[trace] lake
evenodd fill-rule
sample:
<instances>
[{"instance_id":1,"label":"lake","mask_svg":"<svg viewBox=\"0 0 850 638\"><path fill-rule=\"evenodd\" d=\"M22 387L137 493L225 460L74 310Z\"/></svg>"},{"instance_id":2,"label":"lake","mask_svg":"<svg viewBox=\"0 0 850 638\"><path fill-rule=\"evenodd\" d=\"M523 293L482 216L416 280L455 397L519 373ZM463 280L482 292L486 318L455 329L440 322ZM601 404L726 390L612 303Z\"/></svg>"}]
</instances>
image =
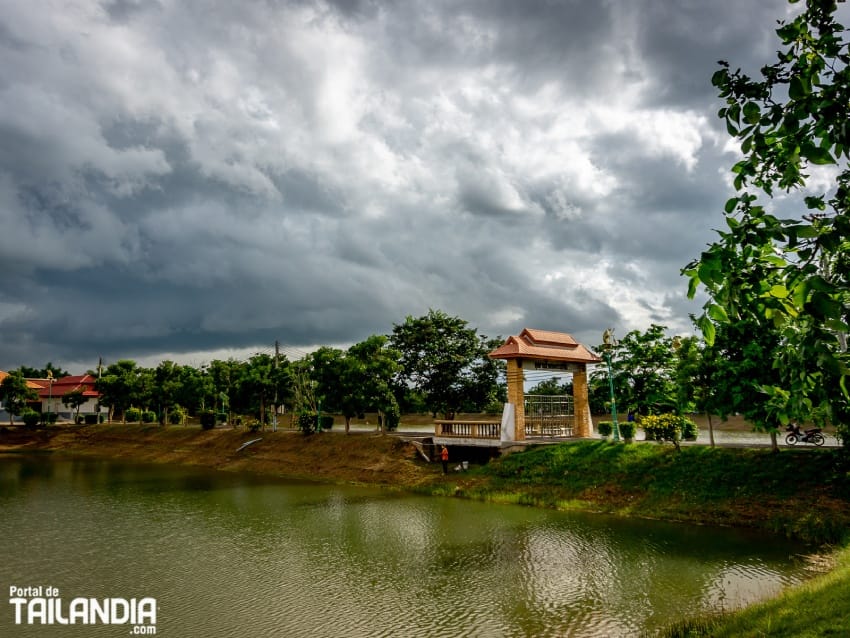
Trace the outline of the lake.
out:
<instances>
[{"instance_id":1,"label":"lake","mask_svg":"<svg viewBox=\"0 0 850 638\"><path fill-rule=\"evenodd\" d=\"M0 636L119 636L151 634L174 637L348 636L635 636L691 613L742 606L807 577L804 546L747 531L615 518L411 495L374 488L309 484L201 469L39 455L0 454L0 585L8 596L0 605Z\"/></svg>"}]
</instances>

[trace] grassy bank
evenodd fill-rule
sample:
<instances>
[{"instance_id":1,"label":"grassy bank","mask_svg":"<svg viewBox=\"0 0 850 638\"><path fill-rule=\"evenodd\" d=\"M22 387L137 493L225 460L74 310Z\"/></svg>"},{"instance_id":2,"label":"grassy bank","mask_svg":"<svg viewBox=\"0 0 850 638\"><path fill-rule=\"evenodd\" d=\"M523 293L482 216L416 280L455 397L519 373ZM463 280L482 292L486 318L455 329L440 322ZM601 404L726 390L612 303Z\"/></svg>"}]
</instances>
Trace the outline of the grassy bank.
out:
<instances>
[{"instance_id":1,"label":"grassy bank","mask_svg":"<svg viewBox=\"0 0 850 638\"><path fill-rule=\"evenodd\" d=\"M767 449L684 447L677 453L672 447L653 444L618 445L605 442L586 441L556 446L542 446L502 458L441 484L427 486L432 493L461 495L482 500L510 502L564 509L575 509L710 524L752 526L814 543L840 543L850 528L850 483L842 455L836 450L810 449L783 449L778 455Z\"/></svg>"}]
</instances>

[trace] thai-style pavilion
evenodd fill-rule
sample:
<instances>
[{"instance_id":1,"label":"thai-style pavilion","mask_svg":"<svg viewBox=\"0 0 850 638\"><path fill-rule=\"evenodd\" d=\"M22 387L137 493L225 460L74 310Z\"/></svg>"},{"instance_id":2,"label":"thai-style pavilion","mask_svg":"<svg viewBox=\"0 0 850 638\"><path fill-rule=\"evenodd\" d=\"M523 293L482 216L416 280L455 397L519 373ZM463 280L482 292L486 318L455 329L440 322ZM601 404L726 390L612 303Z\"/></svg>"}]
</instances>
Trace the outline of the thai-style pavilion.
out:
<instances>
[{"instance_id":1,"label":"thai-style pavilion","mask_svg":"<svg viewBox=\"0 0 850 638\"><path fill-rule=\"evenodd\" d=\"M509 337L502 345L489 354L490 358L507 360L508 401L505 405L501 422L467 421L436 421L434 440L436 444L504 446L530 438L547 437L589 437L592 433L592 424L589 406L587 365L600 363L601 359L567 333L525 328L519 335ZM573 397L539 397L524 394L525 371L548 372L555 374L572 374Z\"/></svg>"}]
</instances>

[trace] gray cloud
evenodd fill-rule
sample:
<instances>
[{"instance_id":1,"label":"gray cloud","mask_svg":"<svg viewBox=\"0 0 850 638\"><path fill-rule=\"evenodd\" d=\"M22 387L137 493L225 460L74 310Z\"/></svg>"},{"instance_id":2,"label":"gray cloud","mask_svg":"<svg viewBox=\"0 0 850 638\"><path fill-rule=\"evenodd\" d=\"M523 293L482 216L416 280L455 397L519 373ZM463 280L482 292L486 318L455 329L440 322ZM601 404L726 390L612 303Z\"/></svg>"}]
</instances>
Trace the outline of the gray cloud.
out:
<instances>
[{"instance_id":1,"label":"gray cloud","mask_svg":"<svg viewBox=\"0 0 850 638\"><path fill-rule=\"evenodd\" d=\"M223 349L268 348L276 338L293 347L354 342L435 307L463 317L487 334L512 334L526 326L570 331L593 345L609 324L622 333L658 321L680 331L689 325L680 268L710 240L728 190L728 155L710 77L720 57L756 67L771 58L773 21L787 10L780 0L747 3L644 0L637 2L464 2L404 3L358 0L225 3L203 0L171 4L115 0L48 11L38 3L4 2L0 41L0 219L0 369L53 362L81 362L187 354L194 362Z\"/></svg>"}]
</instances>

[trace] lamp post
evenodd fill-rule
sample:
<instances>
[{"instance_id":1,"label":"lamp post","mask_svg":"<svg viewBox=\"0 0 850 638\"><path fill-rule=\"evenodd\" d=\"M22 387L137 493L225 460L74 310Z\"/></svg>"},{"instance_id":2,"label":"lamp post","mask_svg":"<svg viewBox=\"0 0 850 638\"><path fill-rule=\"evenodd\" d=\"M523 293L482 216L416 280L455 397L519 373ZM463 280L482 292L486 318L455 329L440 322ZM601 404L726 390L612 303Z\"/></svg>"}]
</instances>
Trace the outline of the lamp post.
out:
<instances>
[{"instance_id":1,"label":"lamp post","mask_svg":"<svg viewBox=\"0 0 850 638\"><path fill-rule=\"evenodd\" d=\"M613 329L609 328L604 331L603 336L604 351L603 355L606 361L608 369L609 388L610 392L612 421L613 439L616 443L620 439L617 415L616 400L614 391L613 376L611 357L611 352L616 343L613 334Z\"/></svg>"},{"instance_id":2,"label":"lamp post","mask_svg":"<svg viewBox=\"0 0 850 638\"><path fill-rule=\"evenodd\" d=\"M49 384L49 398L48 405L47 424L49 425L50 420L52 412L52 387L55 380L53 375L52 370L47 370L47 377Z\"/></svg>"}]
</instances>

